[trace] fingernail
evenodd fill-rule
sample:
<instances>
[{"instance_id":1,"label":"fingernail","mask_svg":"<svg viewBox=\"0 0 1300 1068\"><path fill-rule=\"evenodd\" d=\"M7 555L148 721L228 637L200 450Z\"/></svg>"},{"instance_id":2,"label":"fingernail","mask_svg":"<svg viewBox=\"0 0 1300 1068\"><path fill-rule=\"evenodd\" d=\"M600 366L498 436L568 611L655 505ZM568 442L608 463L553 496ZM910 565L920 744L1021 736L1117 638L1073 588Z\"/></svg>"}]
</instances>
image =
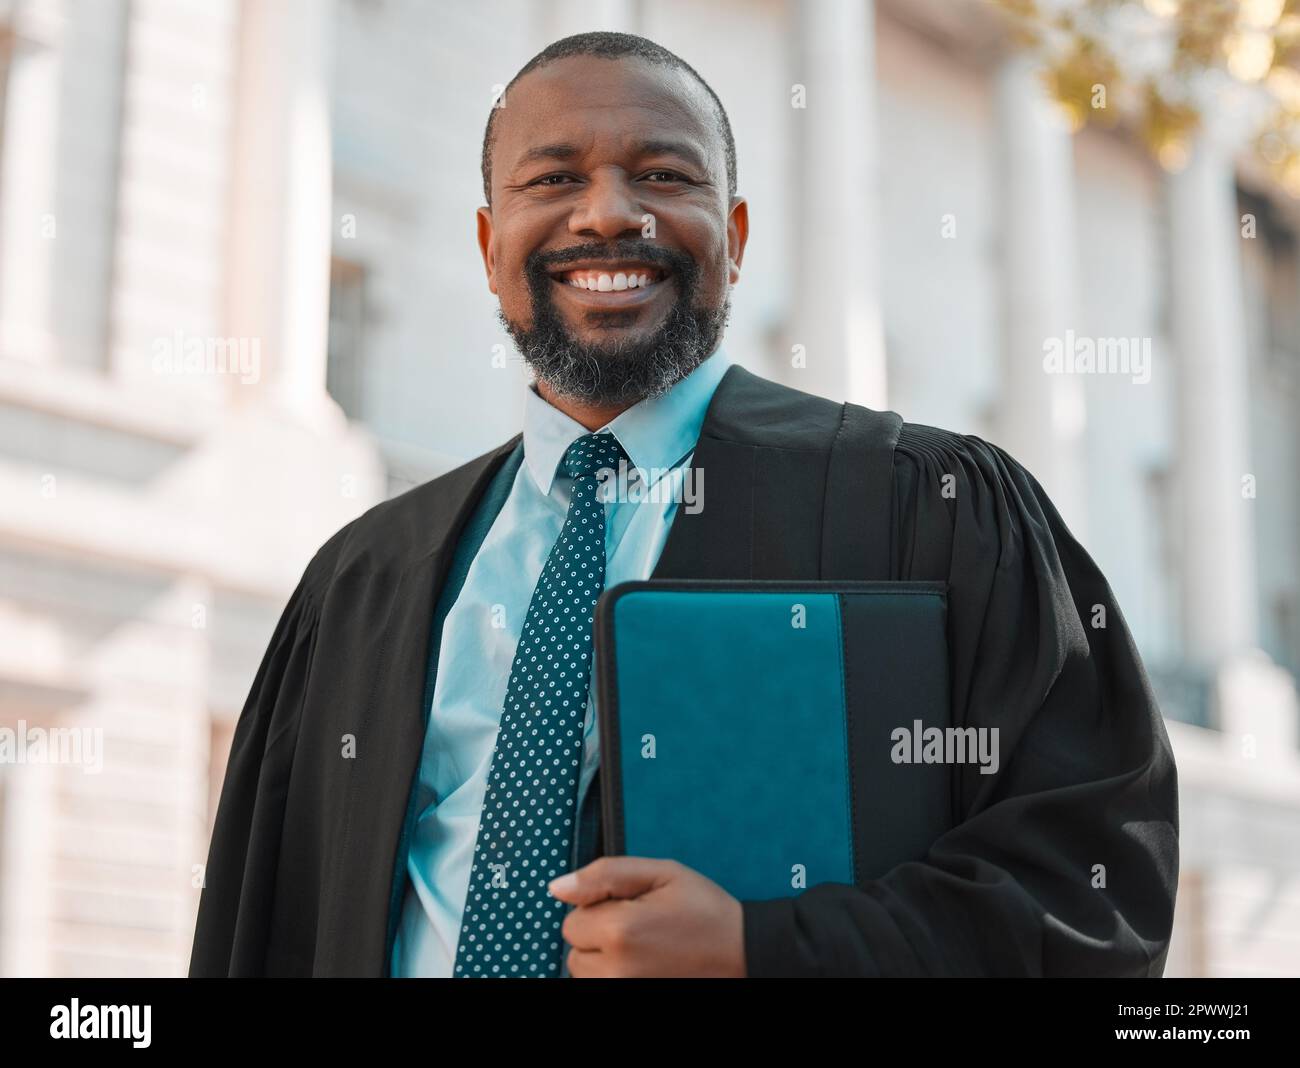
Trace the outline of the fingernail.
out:
<instances>
[{"instance_id":1,"label":"fingernail","mask_svg":"<svg viewBox=\"0 0 1300 1068\"><path fill-rule=\"evenodd\" d=\"M566 892L576 887L577 881L576 873L569 873L552 880L548 885L548 890L553 894L557 892Z\"/></svg>"}]
</instances>

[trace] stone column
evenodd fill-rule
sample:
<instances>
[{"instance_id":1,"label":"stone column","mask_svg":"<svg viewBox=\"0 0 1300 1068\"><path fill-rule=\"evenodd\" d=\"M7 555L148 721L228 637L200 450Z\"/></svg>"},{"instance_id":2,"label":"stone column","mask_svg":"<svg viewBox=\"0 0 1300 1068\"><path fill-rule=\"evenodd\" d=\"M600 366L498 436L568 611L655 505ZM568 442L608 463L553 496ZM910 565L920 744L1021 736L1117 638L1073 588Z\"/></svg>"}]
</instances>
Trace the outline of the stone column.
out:
<instances>
[{"instance_id":1,"label":"stone column","mask_svg":"<svg viewBox=\"0 0 1300 1068\"><path fill-rule=\"evenodd\" d=\"M0 900L0 977L41 977L51 975L51 887L54 881L54 774L60 769L42 764L5 766L0 772L3 777L3 824L0 828L0 869L3 873L4 898ZM35 727L45 730L51 725L41 716L34 715L22 723L7 719L3 725L20 733Z\"/></svg>"},{"instance_id":2,"label":"stone column","mask_svg":"<svg viewBox=\"0 0 1300 1068\"><path fill-rule=\"evenodd\" d=\"M797 173L794 185L799 222L795 243L794 296L787 344L803 346L807 366L790 369L791 352L785 354L783 378L799 389L876 408L887 407L887 380L878 270L879 231L875 220L878 207L875 98L874 3L857 0L820 0L797 5L792 117Z\"/></svg>"},{"instance_id":3,"label":"stone column","mask_svg":"<svg viewBox=\"0 0 1300 1068\"><path fill-rule=\"evenodd\" d=\"M1247 367L1239 248L1240 224L1231 151L1221 135L1210 129L1195 146L1186 167L1168 180L1172 331L1177 353L1177 443L1175 456L1180 514L1182 613L1187 658L1209 667L1257 643L1257 586L1254 566L1253 499L1243 496L1243 478L1251 473Z\"/></svg>"},{"instance_id":4,"label":"stone column","mask_svg":"<svg viewBox=\"0 0 1300 1068\"><path fill-rule=\"evenodd\" d=\"M384 473L370 432L348 421L326 391L330 258L333 233L329 54L333 6L310 0L244 0L240 9L238 76L235 91L236 126L231 165L230 242L225 270L226 334L238 341L258 341L261 355L260 380L252 386L231 375L232 402L217 428L155 484L171 506L201 522L222 543L240 546L245 558L264 568L266 583L290 590L308 559L328 536L384 494ZM267 523L266 516L292 517L292 522Z\"/></svg>"},{"instance_id":5,"label":"stone column","mask_svg":"<svg viewBox=\"0 0 1300 1068\"><path fill-rule=\"evenodd\" d=\"M996 84L1001 163L1000 175L1003 301L1003 378L998 410L998 444L1029 469L1042 484L1076 537L1084 537L1085 507L1081 459L1085 421L1084 383L1075 375L1047 373L1044 367L1045 344L1052 338L1065 345L1075 329L1076 260L1073 145L1066 120L1045 93L1031 58L1014 54L1001 66Z\"/></svg>"},{"instance_id":6,"label":"stone column","mask_svg":"<svg viewBox=\"0 0 1300 1068\"><path fill-rule=\"evenodd\" d=\"M59 222L56 210L60 85L63 75L64 18L59 0L45 0L16 9L3 126L5 149L0 160L0 354L41 363L53 362L57 356L54 279L55 253Z\"/></svg>"},{"instance_id":7,"label":"stone column","mask_svg":"<svg viewBox=\"0 0 1300 1068\"><path fill-rule=\"evenodd\" d=\"M240 14L240 56L232 185L227 320L233 336L258 340L267 383L276 402L309 423L338 418L339 414L325 392L331 243L337 220L332 219L332 168L329 105L330 6L311 0L244 0Z\"/></svg>"}]
</instances>

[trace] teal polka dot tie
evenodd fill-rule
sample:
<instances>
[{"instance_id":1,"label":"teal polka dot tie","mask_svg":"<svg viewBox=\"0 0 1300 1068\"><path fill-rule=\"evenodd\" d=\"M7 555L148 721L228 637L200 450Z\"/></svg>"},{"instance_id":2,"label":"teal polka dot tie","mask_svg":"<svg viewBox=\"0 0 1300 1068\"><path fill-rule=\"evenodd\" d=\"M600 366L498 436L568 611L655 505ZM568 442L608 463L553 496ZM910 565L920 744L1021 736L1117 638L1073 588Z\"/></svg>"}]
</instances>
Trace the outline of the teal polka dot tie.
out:
<instances>
[{"instance_id":1,"label":"teal polka dot tie","mask_svg":"<svg viewBox=\"0 0 1300 1068\"><path fill-rule=\"evenodd\" d=\"M598 471L615 468L626 455L612 434L586 434L569 446L559 469L575 480L564 526L544 566L532 596L514 658L488 780L453 974L459 977L555 977L563 962L561 930L566 904L548 894L547 883L569 869L577 805L577 789L591 667L593 612L605 579L605 512L598 495Z\"/></svg>"}]
</instances>

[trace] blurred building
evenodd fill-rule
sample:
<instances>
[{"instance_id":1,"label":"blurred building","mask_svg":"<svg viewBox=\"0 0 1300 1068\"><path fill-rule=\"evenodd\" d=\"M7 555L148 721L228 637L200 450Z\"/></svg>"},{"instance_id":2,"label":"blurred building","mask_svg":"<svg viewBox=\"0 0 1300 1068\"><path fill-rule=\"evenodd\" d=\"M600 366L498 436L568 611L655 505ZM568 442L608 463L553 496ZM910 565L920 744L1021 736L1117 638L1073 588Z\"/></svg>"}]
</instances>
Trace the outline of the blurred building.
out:
<instances>
[{"instance_id":1,"label":"blurred building","mask_svg":"<svg viewBox=\"0 0 1300 1068\"><path fill-rule=\"evenodd\" d=\"M1111 582L1161 697L1180 765L1184 859L1170 975L1300 974L1300 782L1295 675L1300 665L1300 257L1300 205L1271 184L1227 122L1212 122L1183 171L1166 175L1125 128L1069 134L991 10L966 0L774 0L425 3L409 0L0 0L0 727L76 731L103 761L0 763L0 975L184 974L209 830L233 727L280 608L317 545L362 509L498 444L517 430L524 373L497 319L474 239L479 141L493 95L546 42L588 28L640 31L680 53L712 83L730 112L753 229L726 345L759 374L999 442L1036 473ZM1150 353L1149 375L1043 373L1044 339L1129 339Z\"/></svg>"}]
</instances>

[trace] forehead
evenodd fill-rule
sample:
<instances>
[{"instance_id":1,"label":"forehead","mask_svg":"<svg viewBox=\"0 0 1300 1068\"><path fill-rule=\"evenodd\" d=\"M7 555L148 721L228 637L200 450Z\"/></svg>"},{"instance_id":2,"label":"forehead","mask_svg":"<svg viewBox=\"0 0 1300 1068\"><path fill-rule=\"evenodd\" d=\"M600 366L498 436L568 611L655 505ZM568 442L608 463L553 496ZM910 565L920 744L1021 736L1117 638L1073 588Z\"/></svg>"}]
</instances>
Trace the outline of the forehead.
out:
<instances>
[{"instance_id":1,"label":"forehead","mask_svg":"<svg viewBox=\"0 0 1300 1068\"><path fill-rule=\"evenodd\" d=\"M514 166L532 146L567 141L586 151L669 136L692 142L715 170L722 165L722 150L711 101L703 88L686 72L633 57L607 58L577 55L558 60L525 75L508 92L504 108L497 116L493 162L494 172Z\"/></svg>"}]
</instances>

